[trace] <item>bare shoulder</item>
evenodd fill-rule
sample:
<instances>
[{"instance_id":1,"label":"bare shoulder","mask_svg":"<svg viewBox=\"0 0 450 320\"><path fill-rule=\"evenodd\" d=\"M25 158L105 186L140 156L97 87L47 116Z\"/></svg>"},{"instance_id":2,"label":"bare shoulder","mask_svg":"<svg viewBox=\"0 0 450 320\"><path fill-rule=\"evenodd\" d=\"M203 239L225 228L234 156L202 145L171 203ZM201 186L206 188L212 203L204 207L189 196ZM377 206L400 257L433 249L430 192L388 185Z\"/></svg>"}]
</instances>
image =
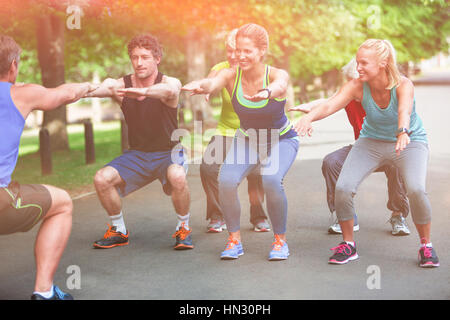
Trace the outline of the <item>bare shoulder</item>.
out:
<instances>
[{"instance_id":1,"label":"bare shoulder","mask_svg":"<svg viewBox=\"0 0 450 320\"><path fill-rule=\"evenodd\" d=\"M344 84L340 90L339 93L343 93L344 94L348 97L352 99L354 99L358 101L362 101L363 97L363 83L361 80L357 79L352 79Z\"/></svg>"},{"instance_id":2,"label":"bare shoulder","mask_svg":"<svg viewBox=\"0 0 450 320\"><path fill-rule=\"evenodd\" d=\"M414 98L414 86L412 81L406 77L402 76L401 77L400 82L396 89L396 93L399 98L399 101L407 101Z\"/></svg>"},{"instance_id":3,"label":"bare shoulder","mask_svg":"<svg viewBox=\"0 0 450 320\"><path fill-rule=\"evenodd\" d=\"M225 68L217 71L217 75L220 75L227 79L234 79L236 75L237 68L235 67L231 67L229 68Z\"/></svg>"},{"instance_id":4,"label":"bare shoulder","mask_svg":"<svg viewBox=\"0 0 450 320\"><path fill-rule=\"evenodd\" d=\"M21 83L23 84L14 85L11 87L11 91L14 96L19 97L23 100L32 99L37 96L41 95L48 89L41 85L35 84L29 84Z\"/></svg>"},{"instance_id":5,"label":"bare shoulder","mask_svg":"<svg viewBox=\"0 0 450 320\"><path fill-rule=\"evenodd\" d=\"M36 84L26 84L22 83L11 87L11 97L15 105L25 118L34 108L38 100L45 95L48 89L40 85Z\"/></svg>"},{"instance_id":6,"label":"bare shoulder","mask_svg":"<svg viewBox=\"0 0 450 320\"><path fill-rule=\"evenodd\" d=\"M269 79L272 81L276 79L282 78L289 79L289 75L287 71L286 70L270 66L270 68Z\"/></svg>"},{"instance_id":7,"label":"bare shoulder","mask_svg":"<svg viewBox=\"0 0 450 320\"><path fill-rule=\"evenodd\" d=\"M404 76L401 76L399 86L398 84L397 90L409 89L414 88L413 82L408 78Z\"/></svg>"},{"instance_id":8,"label":"bare shoulder","mask_svg":"<svg viewBox=\"0 0 450 320\"><path fill-rule=\"evenodd\" d=\"M178 78L167 76L168 75L163 75L162 79L162 83L170 84L175 86L180 89L181 89L182 85L181 86L181 82Z\"/></svg>"},{"instance_id":9,"label":"bare shoulder","mask_svg":"<svg viewBox=\"0 0 450 320\"><path fill-rule=\"evenodd\" d=\"M364 82L358 79L353 79L349 81L343 86L348 86L349 90L350 90L355 93L361 93L362 95L363 90Z\"/></svg>"}]
</instances>

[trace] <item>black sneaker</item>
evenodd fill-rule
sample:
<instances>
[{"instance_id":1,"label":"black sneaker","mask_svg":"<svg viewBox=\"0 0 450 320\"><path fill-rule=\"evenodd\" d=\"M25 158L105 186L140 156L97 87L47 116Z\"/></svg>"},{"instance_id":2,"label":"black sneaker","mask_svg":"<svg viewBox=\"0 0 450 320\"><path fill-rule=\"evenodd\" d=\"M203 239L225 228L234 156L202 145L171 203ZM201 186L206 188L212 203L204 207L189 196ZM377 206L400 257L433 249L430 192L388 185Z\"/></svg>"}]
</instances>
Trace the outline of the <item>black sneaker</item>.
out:
<instances>
[{"instance_id":1,"label":"black sneaker","mask_svg":"<svg viewBox=\"0 0 450 320\"><path fill-rule=\"evenodd\" d=\"M69 294L62 291L61 290L59 287L55 285L53 288L53 296L49 298L46 298L39 294L35 293L31 296L31 300L74 300L74 298Z\"/></svg>"},{"instance_id":2,"label":"black sneaker","mask_svg":"<svg viewBox=\"0 0 450 320\"><path fill-rule=\"evenodd\" d=\"M334 250L334 254L329 258L329 263L332 264L345 264L350 261L358 259L358 255L356 251L356 247L354 247L351 245L345 242L341 242L337 247L329 249Z\"/></svg>"},{"instance_id":3,"label":"black sneaker","mask_svg":"<svg viewBox=\"0 0 450 320\"><path fill-rule=\"evenodd\" d=\"M419 249L418 257L419 261L419 266L422 267L427 268L438 267L440 266L438 257L437 256L435 251L432 247L428 247L424 246Z\"/></svg>"},{"instance_id":4,"label":"black sneaker","mask_svg":"<svg viewBox=\"0 0 450 320\"><path fill-rule=\"evenodd\" d=\"M104 235L102 239L95 241L93 245L94 248L99 248L103 249L112 248L118 246L122 246L127 245L129 244L128 237L129 232L126 234L116 231L116 227L114 226L110 226L108 223L108 229Z\"/></svg>"}]
</instances>

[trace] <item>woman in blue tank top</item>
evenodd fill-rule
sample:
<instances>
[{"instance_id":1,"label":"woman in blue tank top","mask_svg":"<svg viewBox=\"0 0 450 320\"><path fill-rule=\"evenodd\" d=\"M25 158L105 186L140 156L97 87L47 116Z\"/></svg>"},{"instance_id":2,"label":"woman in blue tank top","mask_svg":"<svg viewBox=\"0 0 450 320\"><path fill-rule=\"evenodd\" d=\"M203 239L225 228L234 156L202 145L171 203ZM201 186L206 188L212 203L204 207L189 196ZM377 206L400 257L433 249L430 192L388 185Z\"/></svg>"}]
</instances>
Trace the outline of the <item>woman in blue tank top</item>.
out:
<instances>
[{"instance_id":1,"label":"woman in blue tank top","mask_svg":"<svg viewBox=\"0 0 450 320\"><path fill-rule=\"evenodd\" d=\"M283 179L296 157L299 143L297 135L285 114L286 95L289 79L287 72L264 64L263 60L268 48L268 34L264 28L255 24L248 24L239 28L236 37L236 52L239 62L238 68L221 70L215 77L194 81L184 86L183 90L190 91L194 94L208 94L226 88L231 95L233 107L240 120L240 124L219 175L219 200L222 207L227 228L230 234L225 249L221 254L221 259L236 259L244 253L240 233L240 207L237 190L240 183L252 170L261 170L262 179L267 201L267 209L275 236L269 256L269 260L285 260L290 255L286 240L287 201L283 186Z\"/></svg>"},{"instance_id":2,"label":"woman in blue tank top","mask_svg":"<svg viewBox=\"0 0 450 320\"><path fill-rule=\"evenodd\" d=\"M410 204L411 214L420 238L419 267L439 267L439 261L430 239L431 221L431 206L425 190L428 156L429 152L427 138L422 122L415 110L414 87L411 81L400 74L397 68L394 48L388 40L369 39L359 47L356 58L359 77L345 84L335 96L299 120L294 127L300 135L311 134L312 128L311 123L324 118L343 108L352 100L361 101L366 114L360 135L344 164L336 186L335 200L336 212L342 231L344 241L335 248L329 263L342 264L358 258L353 237L353 216L354 212L353 199L360 182L382 164L391 163L398 167L404 180Z\"/></svg>"}]
</instances>

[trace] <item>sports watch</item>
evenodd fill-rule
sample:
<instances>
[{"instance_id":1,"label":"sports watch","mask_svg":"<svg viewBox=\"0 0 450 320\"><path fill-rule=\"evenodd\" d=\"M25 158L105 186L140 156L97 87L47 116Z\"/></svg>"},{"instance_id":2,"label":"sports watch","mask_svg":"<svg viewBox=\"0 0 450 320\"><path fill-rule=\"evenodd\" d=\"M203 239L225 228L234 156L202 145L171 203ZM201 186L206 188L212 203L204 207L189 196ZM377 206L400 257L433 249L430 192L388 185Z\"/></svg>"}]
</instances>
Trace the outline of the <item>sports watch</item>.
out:
<instances>
[{"instance_id":1,"label":"sports watch","mask_svg":"<svg viewBox=\"0 0 450 320\"><path fill-rule=\"evenodd\" d=\"M402 127L403 128L398 128L396 136L398 137L400 134L405 133L409 136L412 134L412 131L410 131L406 128Z\"/></svg>"},{"instance_id":2,"label":"sports watch","mask_svg":"<svg viewBox=\"0 0 450 320\"><path fill-rule=\"evenodd\" d=\"M267 91L268 95L269 96L265 99L269 99L271 96L271 90L268 88L265 88L258 90L258 93L263 91Z\"/></svg>"}]
</instances>

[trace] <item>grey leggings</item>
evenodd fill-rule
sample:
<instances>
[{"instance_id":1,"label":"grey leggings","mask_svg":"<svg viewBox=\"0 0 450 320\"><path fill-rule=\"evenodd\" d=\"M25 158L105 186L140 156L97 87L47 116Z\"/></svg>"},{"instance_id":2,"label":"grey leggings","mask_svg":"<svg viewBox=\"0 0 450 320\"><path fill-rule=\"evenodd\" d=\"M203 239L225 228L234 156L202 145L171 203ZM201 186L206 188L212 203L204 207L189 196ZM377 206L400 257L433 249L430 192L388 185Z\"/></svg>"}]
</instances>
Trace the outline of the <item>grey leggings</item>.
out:
<instances>
[{"instance_id":1,"label":"grey leggings","mask_svg":"<svg viewBox=\"0 0 450 320\"><path fill-rule=\"evenodd\" d=\"M359 138L354 145L347 158L343 166L336 185L335 197L336 213L339 221L347 221L352 219L355 212L353 203L353 199L357 189L361 182L369 175L380 166L387 164L393 164L399 169L405 185L410 204L410 208L413 221L417 224L428 224L431 220L431 206L425 190L427 167L429 152L427 143L415 141L411 141L403 151L397 156L395 149L396 142L385 141L366 138Z\"/></svg>"}]
</instances>

